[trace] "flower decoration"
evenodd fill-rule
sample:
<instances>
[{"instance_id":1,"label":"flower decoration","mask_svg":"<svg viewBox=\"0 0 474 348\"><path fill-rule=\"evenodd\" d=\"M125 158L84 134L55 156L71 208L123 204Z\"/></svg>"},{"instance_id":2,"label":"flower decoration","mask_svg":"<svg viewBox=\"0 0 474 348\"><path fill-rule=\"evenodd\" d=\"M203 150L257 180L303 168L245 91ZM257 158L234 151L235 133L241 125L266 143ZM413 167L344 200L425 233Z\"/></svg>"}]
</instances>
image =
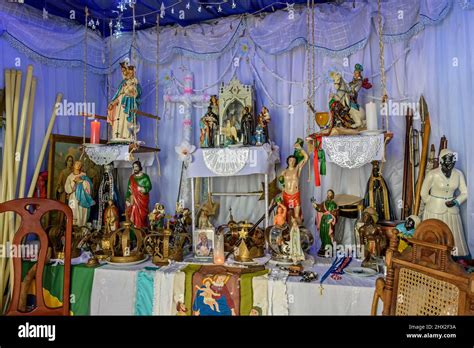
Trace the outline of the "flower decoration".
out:
<instances>
[{"instance_id":1,"label":"flower decoration","mask_svg":"<svg viewBox=\"0 0 474 348\"><path fill-rule=\"evenodd\" d=\"M196 149L196 147L188 142L184 140L181 144L175 147L175 150L179 157L179 160L185 162L192 162L192 153L194 153Z\"/></svg>"}]
</instances>

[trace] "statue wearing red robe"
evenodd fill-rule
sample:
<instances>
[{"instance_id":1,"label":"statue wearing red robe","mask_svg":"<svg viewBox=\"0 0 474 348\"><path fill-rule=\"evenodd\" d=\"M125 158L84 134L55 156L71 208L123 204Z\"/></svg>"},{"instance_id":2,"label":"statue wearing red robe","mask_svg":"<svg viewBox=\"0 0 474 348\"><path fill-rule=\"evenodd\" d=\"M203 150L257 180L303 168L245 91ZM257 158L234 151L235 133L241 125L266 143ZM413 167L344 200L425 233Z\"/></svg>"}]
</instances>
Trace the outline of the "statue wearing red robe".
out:
<instances>
[{"instance_id":1,"label":"statue wearing red robe","mask_svg":"<svg viewBox=\"0 0 474 348\"><path fill-rule=\"evenodd\" d=\"M141 162L137 161L133 163L133 174L129 177L128 188L126 195L126 202L127 206L126 213L127 217L136 228L143 228L147 227L147 218L149 211L149 193L152 187L150 178L147 174L142 172Z\"/></svg>"}]
</instances>

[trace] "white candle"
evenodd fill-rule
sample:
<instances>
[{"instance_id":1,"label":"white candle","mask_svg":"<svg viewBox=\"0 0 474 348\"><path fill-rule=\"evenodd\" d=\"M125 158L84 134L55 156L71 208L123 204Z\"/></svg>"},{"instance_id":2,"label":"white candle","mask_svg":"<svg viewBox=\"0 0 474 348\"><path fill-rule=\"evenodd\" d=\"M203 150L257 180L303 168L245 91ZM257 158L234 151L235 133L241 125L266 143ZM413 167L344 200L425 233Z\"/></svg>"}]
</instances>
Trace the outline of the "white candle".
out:
<instances>
[{"instance_id":1,"label":"white candle","mask_svg":"<svg viewBox=\"0 0 474 348\"><path fill-rule=\"evenodd\" d=\"M366 114L367 130L376 130L378 129L377 118L377 114L376 105L374 102L370 102L366 104Z\"/></svg>"}]
</instances>

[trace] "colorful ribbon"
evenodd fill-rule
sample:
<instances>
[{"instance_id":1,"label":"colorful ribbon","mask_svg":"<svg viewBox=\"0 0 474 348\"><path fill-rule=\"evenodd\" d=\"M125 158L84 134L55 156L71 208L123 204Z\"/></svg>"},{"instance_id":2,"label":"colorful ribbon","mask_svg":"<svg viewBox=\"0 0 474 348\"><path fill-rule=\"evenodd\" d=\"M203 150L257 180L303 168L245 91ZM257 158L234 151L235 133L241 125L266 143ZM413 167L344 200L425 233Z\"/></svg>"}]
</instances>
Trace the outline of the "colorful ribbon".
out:
<instances>
[{"instance_id":1,"label":"colorful ribbon","mask_svg":"<svg viewBox=\"0 0 474 348\"><path fill-rule=\"evenodd\" d=\"M315 182L315 186L319 187L320 185L321 187L321 180L320 175L326 175L326 160L324 151L322 147L322 137L321 135L317 135L316 137L315 135L315 146L313 155L314 157L313 165Z\"/></svg>"}]
</instances>

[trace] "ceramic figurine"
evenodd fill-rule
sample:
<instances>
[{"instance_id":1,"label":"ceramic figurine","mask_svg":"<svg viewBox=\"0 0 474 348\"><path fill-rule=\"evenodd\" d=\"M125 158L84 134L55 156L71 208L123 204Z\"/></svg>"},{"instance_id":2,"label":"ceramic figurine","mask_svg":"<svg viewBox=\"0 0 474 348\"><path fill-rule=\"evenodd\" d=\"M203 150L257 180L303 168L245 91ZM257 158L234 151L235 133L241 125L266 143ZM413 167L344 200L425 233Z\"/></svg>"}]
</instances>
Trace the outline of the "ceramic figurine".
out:
<instances>
[{"instance_id":1,"label":"ceramic figurine","mask_svg":"<svg viewBox=\"0 0 474 348\"><path fill-rule=\"evenodd\" d=\"M105 209L104 214L105 230L106 234L110 234L115 231L119 229L120 225L120 221L119 212L118 208L115 206L113 201L109 199L108 204L108 205Z\"/></svg>"},{"instance_id":2,"label":"ceramic figurine","mask_svg":"<svg viewBox=\"0 0 474 348\"><path fill-rule=\"evenodd\" d=\"M291 218L290 241L289 245L290 247L289 254L291 261L292 259L293 264L297 264L305 260L305 257L301 245L301 241L300 232L297 219L293 215Z\"/></svg>"},{"instance_id":3,"label":"ceramic figurine","mask_svg":"<svg viewBox=\"0 0 474 348\"><path fill-rule=\"evenodd\" d=\"M288 156L287 161L287 168L282 173L279 178L279 182L283 187L282 197L283 199L283 203L287 208L289 213L296 218L298 224L301 224L303 220L300 195L299 182L302 170L308 160L308 155L301 145L301 143L297 141L294 146L295 150L298 150L301 155L300 161L293 155Z\"/></svg>"},{"instance_id":4,"label":"ceramic figurine","mask_svg":"<svg viewBox=\"0 0 474 348\"><path fill-rule=\"evenodd\" d=\"M366 191L364 201L364 207L371 207L377 210L378 217L387 221L391 221L395 220L395 215L393 212L393 210L390 191L385 181L380 172L379 161L373 161L371 166L373 166L371 175L369 179L366 187Z\"/></svg>"},{"instance_id":5,"label":"ceramic figurine","mask_svg":"<svg viewBox=\"0 0 474 348\"><path fill-rule=\"evenodd\" d=\"M112 136L111 141L120 142L127 142L133 141L134 134L131 134L129 130L133 124L136 117L136 115L133 111L134 109L138 109L142 92L141 87L135 75L135 66L129 66L127 62L120 63L122 76L122 81L119 86L117 91L108 107L107 122L112 126Z\"/></svg>"},{"instance_id":6,"label":"ceramic figurine","mask_svg":"<svg viewBox=\"0 0 474 348\"><path fill-rule=\"evenodd\" d=\"M146 222L149 210L149 193L152 188L151 180L147 174L143 172L143 169L140 161L135 161L132 166L133 168L133 173L130 177L128 183L128 189L126 195L126 215L129 221L131 221L134 227L141 228L147 227L147 222Z\"/></svg>"},{"instance_id":7,"label":"ceramic figurine","mask_svg":"<svg viewBox=\"0 0 474 348\"><path fill-rule=\"evenodd\" d=\"M398 250L401 254L408 246L408 240L413 237L416 228L421 221L419 217L415 215L410 215L405 222L399 224L395 227L399 232L398 236L399 242Z\"/></svg>"},{"instance_id":8,"label":"ceramic figurine","mask_svg":"<svg viewBox=\"0 0 474 348\"><path fill-rule=\"evenodd\" d=\"M156 203L153 210L152 211L148 216L150 225L150 229L153 231L157 231L164 228L165 227L164 222L165 224L165 209L164 205L160 203Z\"/></svg>"},{"instance_id":9,"label":"ceramic figurine","mask_svg":"<svg viewBox=\"0 0 474 348\"><path fill-rule=\"evenodd\" d=\"M212 106L209 106L206 114L201 118L200 123L200 146L203 148L211 148L215 147L215 140L218 133L219 123L217 114L213 113Z\"/></svg>"},{"instance_id":10,"label":"ceramic figurine","mask_svg":"<svg viewBox=\"0 0 474 348\"><path fill-rule=\"evenodd\" d=\"M423 220L435 218L442 221L448 225L453 235L454 239L455 247L451 253L455 256L464 256L469 254L469 250L466 241L459 209L461 205L467 200L468 194L468 190L463 173L459 170L455 168L456 158L455 153L447 149L443 149L440 153L439 158L440 166L430 171L424 179L421 191L421 197L425 205L423 216ZM459 194L455 196L457 190Z\"/></svg>"},{"instance_id":11,"label":"ceramic figurine","mask_svg":"<svg viewBox=\"0 0 474 348\"><path fill-rule=\"evenodd\" d=\"M242 141L243 145L251 145L254 132L254 119L249 106L245 106L242 112L241 126L242 136Z\"/></svg>"},{"instance_id":12,"label":"ceramic figurine","mask_svg":"<svg viewBox=\"0 0 474 348\"><path fill-rule=\"evenodd\" d=\"M337 223L339 210L337 205L334 201L334 197L335 195L333 190L328 190L326 200L320 204L317 204L314 199L311 200L313 207L317 210L316 221L317 228L319 232L321 243L320 248L318 252L318 256L322 257L326 257L326 247L334 242L334 234L336 223Z\"/></svg>"},{"instance_id":13,"label":"ceramic figurine","mask_svg":"<svg viewBox=\"0 0 474 348\"><path fill-rule=\"evenodd\" d=\"M108 164L104 166L104 172L98 190L98 201L99 206L98 227L100 229L102 225L102 221L106 219L102 217L104 216L104 211L107 207L109 199L113 201L115 207L120 211L124 211L123 202L119 200L118 190L115 183L113 172L113 164Z\"/></svg>"},{"instance_id":14,"label":"ceramic figurine","mask_svg":"<svg viewBox=\"0 0 474 348\"><path fill-rule=\"evenodd\" d=\"M339 72L331 72L329 77L333 80L335 91L335 93L331 94L329 105L336 126L341 126L347 128L359 128L364 126L365 112L358 102L358 94L361 88L368 89L372 87L367 78L362 77L363 66L360 64L355 64L353 79L350 83L346 83Z\"/></svg>"},{"instance_id":15,"label":"ceramic figurine","mask_svg":"<svg viewBox=\"0 0 474 348\"><path fill-rule=\"evenodd\" d=\"M65 191L69 196L68 204L73 213L73 224L80 227L86 225L89 217L90 209L95 203L92 197L92 181L87 176L83 170L82 162L76 161L74 164L72 172L67 178L65 184Z\"/></svg>"},{"instance_id":16,"label":"ceramic figurine","mask_svg":"<svg viewBox=\"0 0 474 348\"><path fill-rule=\"evenodd\" d=\"M232 123L230 119L227 119L225 125L222 129L224 136L224 146L227 146L237 144L238 140L237 130L236 129Z\"/></svg>"},{"instance_id":17,"label":"ceramic figurine","mask_svg":"<svg viewBox=\"0 0 474 348\"><path fill-rule=\"evenodd\" d=\"M255 131L255 137L256 145L260 146L267 142L269 142L269 137L268 126L271 120L268 109L264 106L261 111L257 118L257 125Z\"/></svg>"},{"instance_id":18,"label":"ceramic figurine","mask_svg":"<svg viewBox=\"0 0 474 348\"><path fill-rule=\"evenodd\" d=\"M362 214L362 218L364 225L359 228L360 238L361 242L364 247L365 258L362 262L362 267L371 268L378 271L377 258L382 257L387 245L387 241L385 235L379 225L377 225L378 217L376 210L373 208L367 207Z\"/></svg>"}]
</instances>

